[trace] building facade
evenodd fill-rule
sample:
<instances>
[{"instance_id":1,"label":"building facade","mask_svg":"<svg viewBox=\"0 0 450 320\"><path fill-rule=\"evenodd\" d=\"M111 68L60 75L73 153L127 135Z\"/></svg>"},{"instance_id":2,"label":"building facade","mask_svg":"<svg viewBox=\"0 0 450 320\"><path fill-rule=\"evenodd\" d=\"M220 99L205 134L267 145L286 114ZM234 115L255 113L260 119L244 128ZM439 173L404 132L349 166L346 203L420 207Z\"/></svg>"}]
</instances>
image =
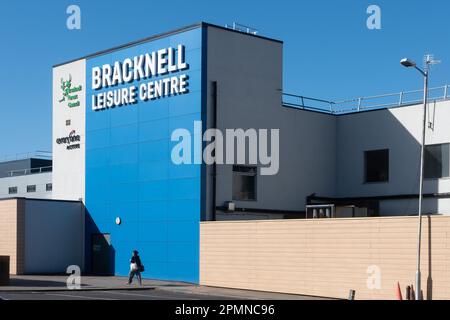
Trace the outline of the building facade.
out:
<instances>
[{"instance_id":1,"label":"building facade","mask_svg":"<svg viewBox=\"0 0 450 320\"><path fill-rule=\"evenodd\" d=\"M84 257L84 208L82 203L78 201L58 201L47 199L11 198L5 199L0 199L0 255L10 256L10 274L64 274L69 266L82 266Z\"/></svg>"},{"instance_id":2,"label":"building facade","mask_svg":"<svg viewBox=\"0 0 450 320\"><path fill-rule=\"evenodd\" d=\"M51 199L53 186L52 181L52 159L44 158L29 157L27 158L11 160L0 162L0 199L15 197L23 197L47 199Z\"/></svg>"},{"instance_id":3,"label":"building facade","mask_svg":"<svg viewBox=\"0 0 450 320\"><path fill-rule=\"evenodd\" d=\"M295 106L283 102L282 67L283 45L281 41L236 31L204 23L200 23L57 65L53 69L53 198L83 201L86 209L85 242L85 270L95 273L124 275L128 273L128 260L133 248L140 251L144 265L149 266L146 276L153 278L199 282L200 220L303 218L307 204L331 204L337 207L357 207L363 215L407 215L416 214L421 123L421 106L417 104L362 112L339 113ZM243 163L205 164L201 157L207 144L203 132L213 127L224 132L228 129L279 130L278 148L271 139L267 149L279 157L275 174L261 174L268 164L247 162L249 148L246 144L247 158ZM443 101L434 101L429 107L428 119L425 194L425 212L444 214L448 212L450 186L448 180L450 131L446 123L449 104L445 95ZM182 141L193 148L188 153L176 151ZM186 161L178 163L180 157Z\"/></svg>"}]
</instances>

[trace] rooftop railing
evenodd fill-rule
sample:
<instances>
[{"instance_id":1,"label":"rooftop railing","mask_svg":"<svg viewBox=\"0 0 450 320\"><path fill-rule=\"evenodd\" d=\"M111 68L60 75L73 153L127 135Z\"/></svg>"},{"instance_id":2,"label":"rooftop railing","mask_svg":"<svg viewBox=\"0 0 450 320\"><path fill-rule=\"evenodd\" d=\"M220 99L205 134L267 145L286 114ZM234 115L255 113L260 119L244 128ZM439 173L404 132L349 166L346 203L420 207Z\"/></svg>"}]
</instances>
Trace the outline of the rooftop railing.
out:
<instances>
[{"instance_id":1,"label":"rooftop railing","mask_svg":"<svg viewBox=\"0 0 450 320\"><path fill-rule=\"evenodd\" d=\"M257 35L258 34L258 30L252 27L247 26L236 22L233 22L232 25L230 25L226 24L225 27L226 28L241 32L250 34Z\"/></svg>"},{"instance_id":2,"label":"rooftop railing","mask_svg":"<svg viewBox=\"0 0 450 320\"><path fill-rule=\"evenodd\" d=\"M47 151L37 150L39 151L26 152L13 154L2 156L0 156L0 162L12 161L21 160L32 158L36 158L40 159L51 160L52 158L52 152L48 151Z\"/></svg>"},{"instance_id":3,"label":"rooftop railing","mask_svg":"<svg viewBox=\"0 0 450 320\"><path fill-rule=\"evenodd\" d=\"M415 90L411 91L404 91L396 93L373 96L361 97L348 100L333 101L313 98L304 96L286 93L282 93L283 101L283 105L296 108L308 110L318 111L331 114L343 114L388 108L417 104L423 102L423 90ZM450 85L446 85L439 87L429 88L428 93L429 102L441 101L450 99Z\"/></svg>"},{"instance_id":4,"label":"rooftop railing","mask_svg":"<svg viewBox=\"0 0 450 320\"><path fill-rule=\"evenodd\" d=\"M43 173L52 172L52 166L47 166L45 167L31 168L23 169L8 171L6 173L8 178L9 177L22 176L26 175L37 174Z\"/></svg>"}]
</instances>

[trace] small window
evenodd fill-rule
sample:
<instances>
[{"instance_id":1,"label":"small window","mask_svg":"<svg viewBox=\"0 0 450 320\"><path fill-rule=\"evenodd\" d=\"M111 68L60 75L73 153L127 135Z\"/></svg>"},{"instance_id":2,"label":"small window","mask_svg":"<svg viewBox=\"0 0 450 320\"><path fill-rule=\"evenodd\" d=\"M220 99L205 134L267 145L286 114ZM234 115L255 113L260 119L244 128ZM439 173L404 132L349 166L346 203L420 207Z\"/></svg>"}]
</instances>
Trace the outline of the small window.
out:
<instances>
[{"instance_id":1,"label":"small window","mask_svg":"<svg viewBox=\"0 0 450 320\"><path fill-rule=\"evenodd\" d=\"M233 168L233 200L256 200L256 182L257 168L248 166L238 166L234 165Z\"/></svg>"},{"instance_id":2,"label":"small window","mask_svg":"<svg viewBox=\"0 0 450 320\"><path fill-rule=\"evenodd\" d=\"M9 187L8 193L11 194L17 194L18 192L18 188L16 187Z\"/></svg>"},{"instance_id":3,"label":"small window","mask_svg":"<svg viewBox=\"0 0 450 320\"><path fill-rule=\"evenodd\" d=\"M37 192L36 191L36 185L28 185L27 188L27 193Z\"/></svg>"},{"instance_id":4,"label":"small window","mask_svg":"<svg viewBox=\"0 0 450 320\"><path fill-rule=\"evenodd\" d=\"M47 192L52 191L52 183L47 183L46 186L46 190Z\"/></svg>"},{"instance_id":5,"label":"small window","mask_svg":"<svg viewBox=\"0 0 450 320\"><path fill-rule=\"evenodd\" d=\"M389 182L389 149L384 149L382 150L378 150L366 151L364 155L365 165L365 183L380 182Z\"/></svg>"},{"instance_id":6,"label":"small window","mask_svg":"<svg viewBox=\"0 0 450 320\"><path fill-rule=\"evenodd\" d=\"M450 148L450 144L438 144L434 145L425 145L424 156L424 178L431 179L441 178L450 176L449 167Z\"/></svg>"},{"instance_id":7,"label":"small window","mask_svg":"<svg viewBox=\"0 0 450 320\"><path fill-rule=\"evenodd\" d=\"M71 120L66 120L66 126L70 126L71 124Z\"/></svg>"}]
</instances>

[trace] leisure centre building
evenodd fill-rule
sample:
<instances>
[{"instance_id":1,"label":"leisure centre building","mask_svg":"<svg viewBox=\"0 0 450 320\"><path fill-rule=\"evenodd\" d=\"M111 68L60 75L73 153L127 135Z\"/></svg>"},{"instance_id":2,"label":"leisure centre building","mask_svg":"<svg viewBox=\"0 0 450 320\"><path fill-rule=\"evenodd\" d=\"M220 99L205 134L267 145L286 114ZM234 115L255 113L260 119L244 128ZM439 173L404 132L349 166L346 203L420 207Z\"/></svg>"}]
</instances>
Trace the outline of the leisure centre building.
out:
<instances>
[{"instance_id":1,"label":"leisure centre building","mask_svg":"<svg viewBox=\"0 0 450 320\"><path fill-rule=\"evenodd\" d=\"M366 109L360 104L356 110L348 109L337 110L331 102L329 110L307 105L308 98L283 94L282 75L282 41L204 23L200 23L53 66L53 174L52 198L56 200L82 201L84 209L84 246L83 270L91 273L126 275L129 269L128 261L131 250L138 249L147 268L145 277L198 283L200 275L200 221L225 220L304 218L309 206L318 208L310 214L330 216L330 211L321 212L321 207L332 208L334 217L345 216L409 215L417 212L418 173L422 110L419 101L408 103L406 99L393 106ZM278 146L271 140L268 154L279 153L277 168L272 174L261 174L261 170L274 163L244 163L206 164L200 161L205 144L203 133L209 128L238 129L279 130ZM450 111L446 86L445 93L431 100L427 132L428 156L425 186L425 212L444 214L450 210L449 159L450 130L445 119L449 119ZM179 142L172 134L180 129L186 130L192 139L192 162L180 164L173 161L173 150Z\"/></svg>"}]
</instances>

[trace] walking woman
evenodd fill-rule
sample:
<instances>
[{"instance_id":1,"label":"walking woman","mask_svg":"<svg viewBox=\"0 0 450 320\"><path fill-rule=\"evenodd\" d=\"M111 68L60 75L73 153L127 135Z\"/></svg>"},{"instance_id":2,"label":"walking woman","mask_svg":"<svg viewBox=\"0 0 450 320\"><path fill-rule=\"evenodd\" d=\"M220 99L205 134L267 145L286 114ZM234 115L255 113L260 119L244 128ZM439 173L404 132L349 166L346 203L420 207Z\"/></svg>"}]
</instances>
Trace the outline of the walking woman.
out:
<instances>
[{"instance_id":1,"label":"walking woman","mask_svg":"<svg viewBox=\"0 0 450 320\"><path fill-rule=\"evenodd\" d=\"M128 284L131 284L134 277L136 274L137 280L138 278L139 285L142 285L142 281L141 274L144 270L144 266L142 264L137 250L133 250L132 256L130 260L130 270L129 275Z\"/></svg>"}]
</instances>

